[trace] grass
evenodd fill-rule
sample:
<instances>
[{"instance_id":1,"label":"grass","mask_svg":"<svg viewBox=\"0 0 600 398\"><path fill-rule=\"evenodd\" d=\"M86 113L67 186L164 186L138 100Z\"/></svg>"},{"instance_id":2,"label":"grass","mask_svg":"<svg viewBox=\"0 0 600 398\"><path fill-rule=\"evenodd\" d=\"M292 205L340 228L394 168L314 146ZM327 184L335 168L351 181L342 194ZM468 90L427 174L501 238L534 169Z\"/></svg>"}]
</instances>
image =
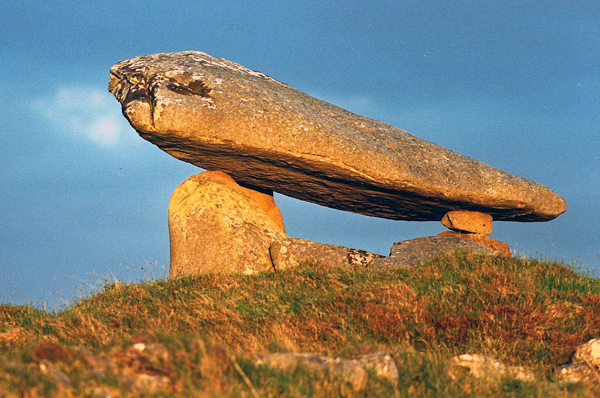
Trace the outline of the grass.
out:
<instances>
[{"instance_id":1,"label":"grass","mask_svg":"<svg viewBox=\"0 0 600 398\"><path fill-rule=\"evenodd\" d=\"M108 393L118 396L137 396L144 393L156 396L360 396L507 396L588 397L600 395L599 383L564 384L552 381L553 369L568 362L576 346L600 336L600 280L582 274L565 265L544 261L479 256L463 253L441 256L418 267L401 269L332 269L316 264L306 264L294 270L248 276L215 275L129 284L110 283L99 293L55 314L24 306L0 305L0 396L90 396ZM316 374L300 365L292 374L255 365L258 356L272 352L310 352L350 358L382 349L392 354L401 374L397 384L370 376L366 389L354 391L334 374ZM509 379L481 380L466 374L456 379L448 375L449 358L466 352L493 356L507 365L520 365L534 370L537 380L530 382ZM158 352L134 350L136 342L159 348ZM150 375L144 386L134 376L140 372Z\"/></svg>"}]
</instances>

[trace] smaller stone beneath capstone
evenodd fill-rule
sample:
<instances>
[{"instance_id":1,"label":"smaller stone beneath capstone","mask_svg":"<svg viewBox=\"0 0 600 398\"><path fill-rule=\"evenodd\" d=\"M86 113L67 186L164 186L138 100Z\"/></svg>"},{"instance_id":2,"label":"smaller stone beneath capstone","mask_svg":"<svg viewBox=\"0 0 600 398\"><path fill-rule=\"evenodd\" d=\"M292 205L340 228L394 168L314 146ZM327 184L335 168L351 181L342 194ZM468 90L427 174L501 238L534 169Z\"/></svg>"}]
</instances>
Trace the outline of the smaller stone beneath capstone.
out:
<instances>
[{"instance_id":1,"label":"smaller stone beneath capstone","mask_svg":"<svg viewBox=\"0 0 600 398\"><path fill-rule=\"evenodd\" d=\"M442 225L452 230L464 232L488 235L492 233L492 216L488 214L477 212L461 210L451 211L445 214L441 221Z\"/></svg>"}]
</instances>

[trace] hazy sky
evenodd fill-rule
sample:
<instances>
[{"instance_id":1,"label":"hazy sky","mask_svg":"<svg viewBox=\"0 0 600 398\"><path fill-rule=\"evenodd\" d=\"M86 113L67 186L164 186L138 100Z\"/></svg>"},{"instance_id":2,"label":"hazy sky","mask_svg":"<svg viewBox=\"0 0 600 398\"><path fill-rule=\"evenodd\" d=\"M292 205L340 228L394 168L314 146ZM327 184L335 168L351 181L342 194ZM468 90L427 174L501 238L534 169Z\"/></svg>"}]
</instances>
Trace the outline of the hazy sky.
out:
<instances>
[{"instance_id":1,"label":"hazy sky","mask_svg":"<svg viewBox=\"0 0 600 398\"><path fill-rule=\"evenodd\" d=\"M567 200L567 212L554 221L543 223L495 222L492 237L510 244L512 249L527 256L555 258L600 270L600 1L493 2L483 1L147 1L4 1L0 3L0 303L61 304L102 285L102 279L129 281L166 276L169 256L167 212L169 197L179 182L202 170L174 159L138 136L121 115L119 103L107 92L109 67L122 60L149 53L199 50L255 69L307 93L357 113L379 119L425 139L517 175L548 186ZM436 234L445 229L438 223L388 221L336 211L276 195L290 236L353 247L386 254L394 241Z\"/></svg>"}]
</instances>

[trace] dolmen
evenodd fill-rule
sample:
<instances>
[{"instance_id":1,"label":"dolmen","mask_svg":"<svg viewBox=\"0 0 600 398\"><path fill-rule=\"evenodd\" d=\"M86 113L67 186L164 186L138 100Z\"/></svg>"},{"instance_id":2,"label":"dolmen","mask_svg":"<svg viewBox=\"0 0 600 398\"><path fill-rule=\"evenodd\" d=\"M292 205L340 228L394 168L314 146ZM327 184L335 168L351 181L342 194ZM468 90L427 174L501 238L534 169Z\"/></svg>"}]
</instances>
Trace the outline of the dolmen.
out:
<instances>
[{"instance_id":1,"label":"dolmen","mask_svg":"<svg viewBox=\"0 0 600 398\"><path fill-rule=\"evenodd\" d=\"M239 272L250 274L259 271L288 268L307 260L315 260L334 265L363 266L412 265L435 253L460 249L488 253L510 255L509 246L489 238L493 221L535 222L552 220L567 210L565 200L544 186L513 175L419 138L405 131L379 121L355 114L305 94L264 74L200 52L190 51L140 56L118 63L111 68L109 90L121 104L124 115L140 136L177 158L207 170L184 181L174 192L169 205L169 226L171 245L170 277L212 272ZM396 243L388 256L288 237L278 208L273 200L273 192L336 209L387 219L417 221L441 221L449 230L437 236Z\"/></svg>"}]
</instances>

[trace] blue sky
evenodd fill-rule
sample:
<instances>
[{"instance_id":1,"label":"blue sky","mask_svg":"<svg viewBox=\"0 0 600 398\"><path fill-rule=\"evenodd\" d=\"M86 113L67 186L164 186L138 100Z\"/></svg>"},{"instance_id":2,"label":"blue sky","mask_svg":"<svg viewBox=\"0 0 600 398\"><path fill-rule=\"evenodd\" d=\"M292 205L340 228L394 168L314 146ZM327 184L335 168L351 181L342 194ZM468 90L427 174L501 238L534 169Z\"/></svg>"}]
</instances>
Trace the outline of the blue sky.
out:
<instances>
[{"instance_id":1,"label":"blue sky","mask_svg":"<svg viewBox=\"0 0 600 398\"><path fill-rule=\"evenodd\" d=\"M122 60L149 53L199 50L267 74L309 94L356 112L391 124L420 137L509 172L546 185L568 200L567 212L554 221L543 223L496 222L491 237L508 243L514 251L532 257L558 258L600 271L600 139L600 4L596 1L493 2L475 1L173 1L5 1L0 6L0 183L0 303L58 306L101 286L104 280L135 281L166 276L168 269L167 205L172 192L181 181L201 170L177 160L141 139L122 117L119 104L107 91L109 67ZM438 223L389 221L340 212L276 195L290 236L388 254L392 242L435 234L445 229Z\"/></svg>"}]
</instances>

